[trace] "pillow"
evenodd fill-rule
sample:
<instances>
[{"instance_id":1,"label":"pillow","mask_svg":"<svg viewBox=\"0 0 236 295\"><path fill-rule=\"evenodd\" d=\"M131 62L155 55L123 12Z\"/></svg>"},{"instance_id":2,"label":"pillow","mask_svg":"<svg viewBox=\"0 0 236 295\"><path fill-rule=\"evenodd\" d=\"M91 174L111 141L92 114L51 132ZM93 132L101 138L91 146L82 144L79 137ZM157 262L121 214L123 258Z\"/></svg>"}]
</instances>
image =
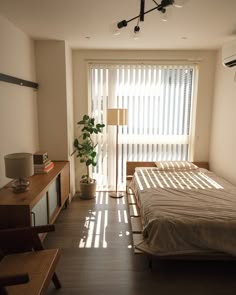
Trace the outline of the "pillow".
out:
<instances>
[{"instance_id":1,"label":"pillow","mask_svg":"<svg viewBox=\"0 0 236 295\"><path fill-rule=\"evenodd\" d=\"M156 166L157 166L158 170L194 170L198 169L198 166L197 166L191 162L185 161L158 161L160 162L155 162Z\"/></svg>"}]
</instances>

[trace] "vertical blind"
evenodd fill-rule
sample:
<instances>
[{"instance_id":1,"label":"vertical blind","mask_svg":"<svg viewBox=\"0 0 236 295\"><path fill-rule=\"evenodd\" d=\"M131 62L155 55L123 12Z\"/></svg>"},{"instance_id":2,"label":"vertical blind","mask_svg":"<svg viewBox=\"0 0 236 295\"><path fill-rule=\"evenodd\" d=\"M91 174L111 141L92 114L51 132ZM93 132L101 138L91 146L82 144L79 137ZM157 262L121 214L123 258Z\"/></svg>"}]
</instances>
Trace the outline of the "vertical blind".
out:
<instances>
[{"instance_id":1,"label":"vertical blind","mask_svg":"<svg viewBox=\"0 0 236 295\"><path fill-rule=\"evenodd\" d=\"M106 112L108 108L124 108L128 109L128 122L127 126L119 126L118 162L118 188L123 190L125 179L125 172L126 161L147 161L170 160L189 160L189 155L191 148L193 95L196 67L193 65L168 65L144 64L140 65L136 64L131 65L127 64L89 64L89 71L90 112L97 122L102 122L106 125ZM96 135L98 158L97 156L98 164L93 170L93 175L97 180L99 189L114 189L115 185L115 173L116 169L115 164L115 133L116 129L115 126L105 126L103 134Z\"/></svg>"}]
</instances>

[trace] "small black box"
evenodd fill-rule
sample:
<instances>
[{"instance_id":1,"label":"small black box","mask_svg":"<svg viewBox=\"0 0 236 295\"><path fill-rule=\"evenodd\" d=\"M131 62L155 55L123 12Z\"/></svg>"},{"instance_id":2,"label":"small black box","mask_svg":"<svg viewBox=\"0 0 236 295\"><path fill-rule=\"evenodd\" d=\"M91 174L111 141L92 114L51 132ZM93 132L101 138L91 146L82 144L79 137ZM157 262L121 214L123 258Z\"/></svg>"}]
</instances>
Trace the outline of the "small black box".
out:
<instances>
[{"instance_id":1,"label":"small black box","mask_svg":"<svg viewBox=\"0 0 236 295\"><path fill-rule=\"evenodd\" d=\"M34 163L35 164L41 164L45 163L48 159L48 155L47 152L38 152L33 155Z\"/></svg>"}]
</instances>

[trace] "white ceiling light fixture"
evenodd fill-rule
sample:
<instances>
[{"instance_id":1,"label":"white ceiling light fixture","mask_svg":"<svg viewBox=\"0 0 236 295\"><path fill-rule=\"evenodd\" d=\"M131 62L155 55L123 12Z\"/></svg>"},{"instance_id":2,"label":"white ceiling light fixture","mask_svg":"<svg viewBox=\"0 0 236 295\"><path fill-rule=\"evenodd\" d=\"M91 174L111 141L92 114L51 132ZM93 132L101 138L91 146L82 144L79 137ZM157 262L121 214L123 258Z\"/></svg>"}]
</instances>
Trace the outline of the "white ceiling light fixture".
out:
<instances>
[{"instance_id":1,"label":"white ceiling light fixture","mask_svg":"<svg viewBox=\"0 0 236 295\"><path fill-rule=\"evenodd\" d=\"M146 11L145 10L145 0L140 0L140 14L128 20L123 20L112 24L111 29L114 35L119 35L120 33L120 29L127 27L128 23L137 20L137 24L135 25L133 30L134 36L136 36L140 33L140 29L139 22L143 22L144 20L144 15L149 13L155 10L159 11L161 14L161 19L164 21L168 20L167 19L166 14L169 6L174 6L180 8L185 4L186 0L162 0L160 4L158 4L155 0L151 0L155 3L155 7L152 8Z\"/></svg>"}]
</instances>

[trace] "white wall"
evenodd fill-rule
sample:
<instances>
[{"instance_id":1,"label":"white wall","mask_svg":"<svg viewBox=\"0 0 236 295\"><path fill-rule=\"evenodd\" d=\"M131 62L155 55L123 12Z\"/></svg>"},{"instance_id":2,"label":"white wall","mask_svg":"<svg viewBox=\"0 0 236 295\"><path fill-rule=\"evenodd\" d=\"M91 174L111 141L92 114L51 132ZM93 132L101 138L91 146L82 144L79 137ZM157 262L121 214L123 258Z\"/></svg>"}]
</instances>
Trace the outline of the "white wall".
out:
<instances>
[{"instance_id":1,"label":"white wall","mask_svg":"<svg viewBox=\"0 0 236 295\"><path fill-rule=\"evenodd\" d=\"M20 86L0 81L0 188L11 180L5 177L4 155L17 152L28 152L33 153L38 150L38 131L37 108L37 92L32 88ZM0 73L2 73L31 81L35 81L34 43L29 37L4 18L0 16Z\"/></svg>"},{"instance_id":2,"label":"white wall","mask_svg":"<svg viewBox=\"0 0 236 295\"><path fill-rule=\"evenodd\" d=\"M36 71L39 84L38 95L38 107L39 129L39 145L41 151L47 151L50 159L55 160L70 160L70 185L71 195L73 196L75 192L74 179L74 160L70 155L73 150L74 123L73 118L73 96L72 73L72 55L71 50L65 41L43 40L39 40L35 42L36 56Z\"/></svg>"},{"instance_id":3,"label":"white wall","mask_svg":"<svg viewBox=\"0 0 236 295\"><path fill-rule=\"evenodd\" d=\"M68 157L70 160L70 191L72 196L74 196L75 192L75 163L73 155L72 157L71 155L73 151L74 131L74 126L73 105L73 88L72 67L72 51L66 43L66 52L65 50L66 58L66 81L67 103L67 127L68 133L67 131L68 137L67 136L68 152Z\"/></svg>"},{"instance_id":4,"label":"white wall","mask_svg":"<svg viewBox=\"0 0 236 295\"><path fill-rule=\"evenodd\" d=\"M65 44L65 41L55 41L41 40L39 41L35 41L36 59L36 72L39 85L38 94L38 107L39 129L39 135L40 151L47 151L50 159L55 160L68 160L67 123L67 101L66 78Z\"/></svg>"},{"instance_id":5,"label":"white wall","mask_svg":"<svg viewBox=\"0 0 236 295\"><path fill-rule=\"evenodd\" d=\"M73 74L74 96L74 112L75 124L81 118L83 114L88 112L88 106L87 63L92 60L140 60L181 60L185 59L194 60L199 60L199 81L197 95L197 103L196 126L195 138L194 161L209 161L209 147L210 129L212 104L214 85L215 69L216 51L136 51L98 50L73 50ZM78 164L76 167L76 179L78 183L81 173Z\"/></svg>"},{"instance_id":6,"label":"white wall","mask_svg":"<svg viewBox=\"0 0 236 295\"><path fill-rule=\"evenodd\" d=\"M221 50L219 50L217 56L216 78L215 85L215 91L213 109L212 126L210 152L210 166L211 170L230 181L236 185L236 159L235 155L236 149L236 78L236 68L228 68L223 66L221 60Z\"/></svg>"}]
</instances>

